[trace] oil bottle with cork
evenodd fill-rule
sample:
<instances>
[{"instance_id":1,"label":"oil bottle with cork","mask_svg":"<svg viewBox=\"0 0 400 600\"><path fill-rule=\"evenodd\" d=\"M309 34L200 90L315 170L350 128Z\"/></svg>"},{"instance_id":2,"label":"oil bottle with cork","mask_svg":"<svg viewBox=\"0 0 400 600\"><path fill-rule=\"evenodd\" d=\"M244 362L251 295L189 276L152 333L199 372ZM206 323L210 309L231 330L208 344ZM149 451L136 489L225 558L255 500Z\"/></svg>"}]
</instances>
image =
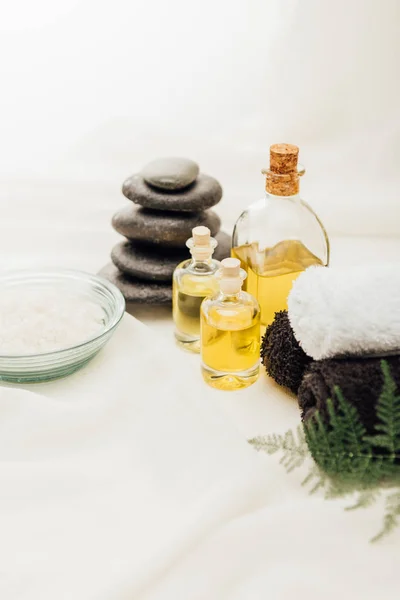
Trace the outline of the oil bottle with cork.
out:
<instances>
[{"instance_id":1,"label":"oil bottle with cork","mask_svg":"<svg viewBox=\"0 0 400 600\"><path fill-rule=\"evenodd\" d=\"M221 266L216 275L219 285L219 291L214 296L204 299L201 306L201 352L202 364L201 368L204 380L211 386L223 390L237 390L253 384L259 376L260 348L260 310L257 300L250 294L242 291L242 286L246 276L245 271L240 268L240 261L235 258L227 258L222 261Z\"/></svg>"},{"instance_id":2,"label":"oil bottle with cork","mask_svg":"<svg viewBox=\"0 0 400 600\"><path fill-rule=\"evenodd\" d=\"M273 320L276 312L287 308L287 298L296 277L309 266L314 265L328 266L329 260L329 243L327 234L320 220L311 208L299 197L299 180L306 170L298 164L298 147L291 144L275 144L270 147L270 167L262 172L266 175L266 196L253 204L241 214L235 225L232 242L232 256L239 259L242 267L246 272L245 289L257 299L260 305L262 333Z\"/></svg>"},{"instance_id":3,"label":"oil bottle with cork","mask_svg":"<svg viewBox=\"0 0 400 600\"><path fill-rule=\"evenodd\" d=\"M204 298L216 293L219 287L216 275L221 263L212 257L217 241L211 237L210 229L204 226L197 226L192 231L192 237L187 240L186 244L190 251L192 258L184 261L177 266L173 275L173 317L175 325L175 337L179 345L189 351L196 353L200 353L200 307Z\"/></svg>"}]
</instances>

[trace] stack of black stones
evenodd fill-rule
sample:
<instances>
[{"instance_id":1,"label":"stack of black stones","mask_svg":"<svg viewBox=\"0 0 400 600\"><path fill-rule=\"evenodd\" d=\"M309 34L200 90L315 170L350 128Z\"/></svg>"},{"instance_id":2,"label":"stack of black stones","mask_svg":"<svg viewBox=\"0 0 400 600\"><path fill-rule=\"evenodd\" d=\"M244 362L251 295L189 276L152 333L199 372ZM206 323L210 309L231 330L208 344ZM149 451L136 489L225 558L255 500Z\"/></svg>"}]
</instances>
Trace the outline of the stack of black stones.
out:
<instances>
[{"instance_id":1,"label":"stack of black stones","mask_svg":"<svg viewBox=\"0 0 400 600\"><path fill-rule=\"evenodd\" d=\"M196 162L182 158L163 158L149 163L141 172L130 177L123 183L122 192L131 201L130 205L117 212L112 219L112 225L116 231L126 238L112 249L111 257L112 263L103 268L100 273L120 289L127 302L158 304L170 304L172 300L172 278L175 267L182 261L190 257L189 252L185 245L194 227L201 225L208 227L218 243L213 257L220 260L229 256L231 244L230 236L220 231L221 221L217 214L211 210L222 198L222 188L217 180L200 172Z\"/></svg>"}]
</instances>

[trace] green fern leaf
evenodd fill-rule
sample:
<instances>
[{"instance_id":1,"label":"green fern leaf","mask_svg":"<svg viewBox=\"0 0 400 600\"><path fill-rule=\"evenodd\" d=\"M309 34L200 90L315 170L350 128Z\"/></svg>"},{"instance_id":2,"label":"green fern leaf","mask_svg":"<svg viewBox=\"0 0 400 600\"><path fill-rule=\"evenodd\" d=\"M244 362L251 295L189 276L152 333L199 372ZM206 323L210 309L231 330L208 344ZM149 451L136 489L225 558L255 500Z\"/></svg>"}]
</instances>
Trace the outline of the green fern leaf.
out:
<instances>
[{"instance_id":1,"label":"green fern leaf","mask_svg":"<svg viewBox=\"0 0 400 600\"><path fill-rule=\"evenodd\" d=\"M345 508L346 511L350 511L355 510L361 508L367 508L376 502L380 495L380 491L376 489L373 490L369 489L367 490L363 490L359 492L358 497L356 503Z\"/></svg>"},{"instance_id":2,"label":"green fern leaf","mask_svg":"<svg viewBox=\"0 0 400 600\"><path fill-rule=\"evenodd\" d=\"M365 428L360 421L357 410L345 400L340 389L335 387L335 392L337 399L337 408L331 399L327 399L327 409L330 423L326 424L318 413L304 425L305 435L311 454L321 469L332 477L339 476L345 479L354 478L361 473L365 473L368 469L371 458L370 446L368 442L363 440L366 433Z\"/></svg>"},{"instance_id":3,"label":"green fern leaf","mask_svg":"<svg viewBox=\"0 0 400 600\"><path fill-rule=\"evenodd\" d=\"M281 436L274 434L264 436L258 436L249 440L249 442L255 449L259 451L261 450L269 454L273 454L277 452L282 449L282 445Z\"/></svg>"},{"instance_id":4,"label":"green fern leaf","mask_svg":"<svg viewBox=\"0 0 400 600\"><path fill-rule=\"evenodd\" d=\"M270 455L280 451L284 452L279 462L284 465L287 471L291 471L296 468L302 465L304 461L309 454L309 452L302 425L300 425L295 433L291 430L287 431L284 435L271 434L266 436L261 436L250 439L249 442L256 450L263 451Z\"/></svg>"},{"instance_id":5,"label":"green fern leaf","mask_svg":"<svg viewBox=\"0 0 400 600\"><path fill-rule=\"evenodd\" d=\"M377 433L369 436L364 436L364 440L376 447L386 449L393 462L396 458L400 458L400 395L397 394L397 386L391 374L388 362L382 359L381 364L383 375L383 387L377 404L376 411L378 422L375 428ZM389 460L386 464L390 464Z\"/></svg>"},{"instance_id":6,"label":"green fern leaf","mask_svg":"<svg viewBox=\"0 0 400 600\"><path fill-rule=\"evenodd\" d=\"M400 509L400 491L397 491L392 494L387 496L386 501L385 513L384 518L383 528L376 536L371 539L371 542L376 542L387 536L389 534L399 525Z\"/></svg>"},{"instance_id":7,"label":"green fern leaf","mask_svg":"<svg viewBox=\"0 0 400 600\"><path fill-rule=\"evenodd\" d=\"M358 491L358 500L346 510L369 507L379 494L378 487L382 489L398 486L397 491L387 496L383 528L372 541L377 541L388 534L400 524L400 396L386 360L382 361L383 385L376 409L378 422L372 435L368 435L355 407L348 402L339 388L335 388L335 403L331 399L327 399L327 412L329 418L326 423L318 412L298 429L296 434L290 431L283 435L272 434L267 436L254 438L249 442L258 450L262 450L270 454L282 451L281 462L285 468L289 472L302 465L310 454L315 462L301 485L309 487L311 495L322 488L326 498L334 498Z\"/></svg>"},{"instance_id":8,"label":"green fern leaf","mask_svg":"<svg viewBox=\"0 0 400 600\"><path fill-rule=\"evenodd\" d=\"M338 430L338 433L342 435L342 439L345 446L346 454L357 456L362 455L367 449L367 444L362 440L366 434L366 430L360 420L359 415L355 407L350 404L344 397L341 390L337 385L334 389L338 402L338 408L336 420L336 426Z\"/></svg>"},{"instance_id":9,"label":"green fern leaf","mask_svg":"<svg viewBox=\"0 0 400 600\"><path fill-rule=\"evenodd\" d=\"M332 446L328 430L319 413L317 411L314 416L304 424L304 434L311 454L316 462L322 470L328 473L335 472L335 465L337 457Z\"/></svg>"}]
</instances>

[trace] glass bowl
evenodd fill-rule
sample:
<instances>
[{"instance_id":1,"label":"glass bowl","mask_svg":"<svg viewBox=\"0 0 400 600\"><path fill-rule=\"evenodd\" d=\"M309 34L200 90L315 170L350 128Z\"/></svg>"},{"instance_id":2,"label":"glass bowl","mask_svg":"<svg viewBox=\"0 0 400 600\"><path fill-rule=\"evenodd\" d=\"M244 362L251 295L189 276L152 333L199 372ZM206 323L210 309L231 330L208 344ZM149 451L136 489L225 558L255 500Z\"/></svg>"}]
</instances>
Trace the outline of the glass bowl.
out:
<instances>
[{"instance_id":1,"label":"glass bowl","mask_svg":"<svg viewBox=\"0 0 400 600\"><path fill-rule=\"evenodd\" d=\"M37 294L42 290L54 290L58 288L64 290L75 297L81 297L96 304L102 309L104 316L103 325L92 337L83 340L78 344L53 351L44 353L19 355L19 354L0 355L0 381L19 383L38 382L43 382L67 376L84 366L98 353L111 337L119 324L125 311L125 301L120 291L111 283L101 277L77 271L67 270L43 270L39 271L28 270L11 272L0 276L0 294L11 289L20 291L22 295L32 290Z\"/></svg>"}]
</instances>

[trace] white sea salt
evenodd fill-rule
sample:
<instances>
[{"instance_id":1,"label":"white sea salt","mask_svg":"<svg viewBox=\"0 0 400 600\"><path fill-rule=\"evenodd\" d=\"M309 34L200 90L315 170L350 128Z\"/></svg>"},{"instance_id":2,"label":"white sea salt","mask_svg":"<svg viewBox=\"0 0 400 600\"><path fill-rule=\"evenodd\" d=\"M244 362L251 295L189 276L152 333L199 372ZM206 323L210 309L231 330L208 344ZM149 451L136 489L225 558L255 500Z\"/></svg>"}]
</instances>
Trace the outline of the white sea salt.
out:
<instances>
[{"instance_id":1,"label":"white sea salt","mask_svg":"<svg viewBox=\"0 0 400 600\"><path fill-rule=\"evenodd\" d=\"M83 295L74 294L62 287L45 287L34 289L18 287L0 290L0 355L24 355L45 353L70 347L81 343L95 336L102 328L104 324L104 312L100 306Z\"/></svg>"}]
</instances>

